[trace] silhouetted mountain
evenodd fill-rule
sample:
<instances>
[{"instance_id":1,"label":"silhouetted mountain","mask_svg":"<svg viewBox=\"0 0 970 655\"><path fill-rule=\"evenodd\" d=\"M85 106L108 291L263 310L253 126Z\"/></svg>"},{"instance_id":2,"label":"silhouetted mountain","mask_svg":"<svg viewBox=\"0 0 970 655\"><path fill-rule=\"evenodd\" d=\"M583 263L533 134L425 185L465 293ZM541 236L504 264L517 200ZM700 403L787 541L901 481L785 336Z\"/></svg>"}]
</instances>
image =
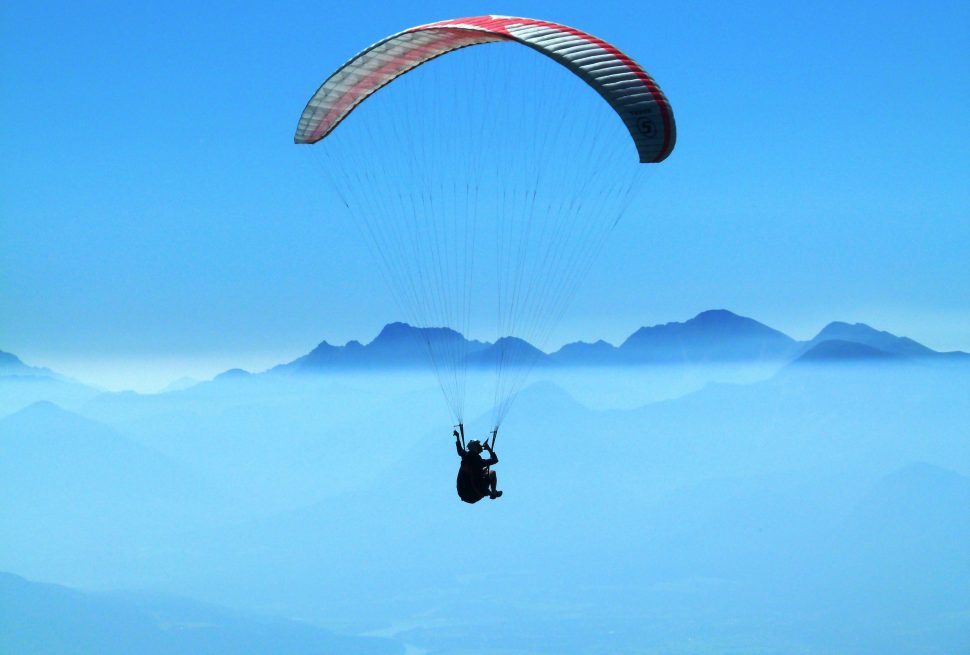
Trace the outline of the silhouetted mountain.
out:
<instances>
[{"instance_id":1,"label":"silhouetted mountain","mask_svg":"<svg viewBox=\"0 0 970 655\"><path fill-rule=\"evenodd\" d=\"M385 326L374 340L365 345L353 339L343 346L336 346L323 341L311 352L289 363L273 368L277 372L308 372L332 369L416 368L426 368L429 364L429 348L435 353L458 352L468 356L485 348L487 344L466 339L459 333L449 328L417 328L401 322L395 322Z\"/></svg>"},{"instance_id":2,"label":"silhouetted mountain","mask_svg":"<svg viewBox=\"0 0 970 655\"><path fill-rule=\"evenodd\" d=\"M11 353L0 351L0 376L40 376L60 378L60 376L50 369L41 367L35 367L24 364L20 358Z\"/></svg>"},{"instance_id":3,"label":"silhouetted mountain","mask_svg":"<svg viewBox=\"0 0 970 655\"><path fill-rule=\"evenodd\" d=\"M892 353L867 345L855 342L833 339L816 343L794 360L793 364L818 363L830 363L856 361L881 362L905 359L902 355Z\"/></svg>"},{"instance_id":4,"label":"silhouetted mountain","mask_svg":"<svg viewBox=\"0 0 970 655\"><path fill-rule=\"evenodd\" d=\"M708 310L684 322L675 322L640 328L618 347L601 340L594 343L578 342L568 344L551 356L558 363L577 366L592 365L600 366L660 363L694 363L776 359L783 360L797 350L797 342L782 333L749 318L739 316L727 310Z\"/></svg>"},{"instance_id":5,"label":"silhouetted mountain","mask_svg":"<svg viewBox=\"0 0 970 655\"><path fill-rule=\"evenodd\" d=\"M835 340L863 344L887 353L911 357L933 357L946 354L935 351L909 338L897 336L885 331L879 331L863 323L850 324L842 322L831 322L811 340L808 344L816 344L821 342Z\"/></svg>"},{"instance_id":6,"label":"silhouetted mountain","mask_svg":"<svg viewBox=\"0 0 970 655\"><path fill-rule=\"evenodd\" d=\"M533 366L551 362L551 357L526 341L515 337L504 337L482 349L468 355L468 362L470 366L475 366L493 368L497 366Z\"/></svg>"},{"instance_id":7,"label":"silhouetted mountain","mask_svg":"<svg viewBox=\"0 0 970 655\"><path fill-rule=\"evenodd\" d=\"M11 654L54 655L69 653L76 655L190 655L270 653L278 654L343 653L350 655L386 655L402 653L403 647L389 640L372 637L339 636L306 623L239 612L184 599L144 594L86 593L58 585L34 583L8 573L0 573L0 651Z\"/></svg>"},{"instance_id":8,"label":"silhouetted mountain","mask_svg":"<svg viewBox=\"0 0 970 655\"><path fill-rule=\"evenodd\" d=\"M727 310L708 310L683 323L676 322L641 328L632 335L619 347L625 363L674 362L713 362L774 359L783 359L790 356L796 349L797 342L786 335L749 318L739 316Z\"/></svg>"},{"instance_id":9,"label":"silhouetted mountain","mask_svg":"<svg viewBox=\"0 0 970 655\"><path fill-rule=\"evenodd\" d=\"M217 375L213 380L241 379L249 377L251 373L243 369L237 368L232 368Z\"/></svg>"},{"instance_id":10,"label":"silhouetted mountain","mask_svg":"<svg viewBox=\"0 0 970 655\"><path fill-rule=\"evenodd\" d=\"M556 362L568 366L586 366L590 365L601 366L607 366L619 363L620 358L618 349L602 339L593 343L583 342L574 342L566 345L549 356Z\"/></svg>"}]
</instances>

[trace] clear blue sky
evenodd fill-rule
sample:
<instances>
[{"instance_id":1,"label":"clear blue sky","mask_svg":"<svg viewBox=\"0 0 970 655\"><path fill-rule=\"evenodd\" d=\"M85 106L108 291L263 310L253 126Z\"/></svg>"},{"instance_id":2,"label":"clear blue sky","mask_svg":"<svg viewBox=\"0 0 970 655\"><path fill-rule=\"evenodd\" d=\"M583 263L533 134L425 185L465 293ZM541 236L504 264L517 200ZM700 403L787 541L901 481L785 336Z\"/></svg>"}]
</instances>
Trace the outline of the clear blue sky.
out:
<instances>
[{"instance_id":1,"label":"clear blue sky","mask_svg":"<svg viewBox=\"0 0 970 655\"><path fill-rule=\"evenodd\" d=\"M636 206L616 230L607 251L565 318L559 337L620 340L640 325L687 318L704 309L724 306L806 339L830 320L863 321L943 349L970 349L970 7L966 2L658 3L532 2L318 3L57 3L6 1L0 9L0 103L0 347L35 363L81 371L81 361L195 360L258 367L304 352L320 340L370 339L383 323L398 318L359 235L320 215L318 170L290 139L309 93L348 56L388 33L431 20L486 13L532 16L575 25L617 44L653 73L672 102L678 122L678 147L653 177L649 194L652 220L638 220Z\"/></svg>"}]
</instances>

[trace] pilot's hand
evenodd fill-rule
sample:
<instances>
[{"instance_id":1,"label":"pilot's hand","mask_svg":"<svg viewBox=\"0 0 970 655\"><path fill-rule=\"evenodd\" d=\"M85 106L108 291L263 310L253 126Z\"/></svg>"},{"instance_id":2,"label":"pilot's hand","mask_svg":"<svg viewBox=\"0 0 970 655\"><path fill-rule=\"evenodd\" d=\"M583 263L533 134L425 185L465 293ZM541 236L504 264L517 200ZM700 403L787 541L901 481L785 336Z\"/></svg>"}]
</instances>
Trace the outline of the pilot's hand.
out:
<instances>
[{"instance_id":1,"label":"pilot's hand","mask_svg":"<svg viewBox=\"0 0 970 655\"><path fill-rule=\"evenodd\" d=\"M456 439L459 438L459 434L457 430L454 430L453 433L453 435Z\"/></svg>"}]
</instances>

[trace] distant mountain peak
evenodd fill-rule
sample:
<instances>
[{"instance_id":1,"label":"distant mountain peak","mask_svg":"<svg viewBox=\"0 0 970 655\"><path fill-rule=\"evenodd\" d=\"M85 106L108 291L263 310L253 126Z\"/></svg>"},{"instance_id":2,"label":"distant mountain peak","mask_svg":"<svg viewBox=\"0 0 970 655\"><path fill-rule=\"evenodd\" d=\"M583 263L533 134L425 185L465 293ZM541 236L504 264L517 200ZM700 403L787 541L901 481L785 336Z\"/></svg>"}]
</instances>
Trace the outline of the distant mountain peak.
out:
<instances>
[{"instance_id":1,"label":"distant mountain peak","mask_svg":"<svg viewBox=\"0 0 970 655\"><path fill-rule=\"evenodd\" d=\"M883 337L901 338L887 331L878 330L864 323L850 323L842 321L832 321L825 326L816 337L832 337L836 335L853 334L859 336L871 336L876 335Z\"/></svg>"},{"instance_id":2,"label":"distant mountain peak","mask_svg":"<svg viewBox=\"0 0 970 655\"><path fill-rule=\"evenodd\" d=\"M496 346L510 347L521 346L527 346L531 348L535 348L529 342L519 337L513 336L503 336L496 340L493 345Z\"/></svg>"},{"instance_id":3,"label":"distant mountain peak","mask_svg":"<svg viewBox=\"0 0 970 655\"><path fill-rule=\"evenodd\" d=\"M530 366L534 364L545 362L549 359L548 355L528 342L520 338L512 336L506 336L498 339L493 343L478 351L468 355L468 362L474 365L494 365L501 362L507 363L512 362L516 365L523 365Z\"/></svg>"},{"instance_id":4,"label":"distant mountain peak","mask_svg":"<svg viewBox=\"0 0 970 655\"><path fill-rule=\"evenodd\" d=\"M754 319L736 314L726 309L715 309L701 312L691 319L683 323L684 325L699 326L718 329L729 329L743 331L783 334L765 325Z\"/></svg>"},{"instance_id":5,"label":"distant mountain peak","mask_svg":"<svg viewBox=\"0 0 970 655\"><path fill-rule=\"evenodd\" d=\"M889 352L862 343L833 339L817 342L793 362L794 364L805 363L811 363L856 362L867 361L871 362L898 359L903 356Z\"/></svg>"},{"instance_id":6,"label":"distant mountain peak","mask_svg":"<svg viewBox=\"0 0 970 655\"><path fill-rule=\"evenodd\" d=\"M704 311L691 318L682 322L675 321L651 326L645 326L640 328L624 342L623 346L639 337L662 332L692 332L705 331L716 332L725 337L729 331L732 335L742 335L767 334L778 335L790 340L786 335L755 320L748 317L741 316L725 309L717 309Z\"/></svg>"},{"instance_id":7,"label":"distant mountain peak","mask_svg":"<svg viewBox=\"0 0 970 655\"><path fill-rule=\"evenodd\" d=\"M713 309L700 312L687 322L694 321L704 323L716 323L740 320L748 321L753 320L743 317L725 309Z\"/></svg>"},{"instance_id":8,"label":"distant mountain peak","mask_svg":"<svg viewBox=\"0 0 970 655\"><path fill-rule=\"evenodd\" d=\"M464 336L459 332L449 327L416 327L404 322L393 322L385 325L381 331L369 345L386 344L390 343L397 344L405 340L410 341L416 340L423 341L446 340L465 340Z\"/></svg>"},{"instance_id":9,"label":"distant mountain peak","mask_svg":"<svg viewBox=\"0 0 970 655\"><path fill-rule=\"evenodd\" d=\"M429 366L428 349L444 348L451 352L475 353L489 345L473 340L467 340L459 331L446 327L416 327L404 322L397 321L386 324L374 339L365 344L353 339L342 346L336 346L323 341L309 353L290 362L274 368L275 372L296 371L311 372L315 370L334 369L361 370L387 368L416 368Z\"/></svg>"},{"instance_id":10,"label":"distant mountain peak","mask_svg":"<svg viewBox=\"0 0 970 655\"><path fill-rule=\"evenodd\" d=\"M788 336L753 319L741 316L723 309L705 311L684 322L673 322L637 329L618 349L632 355L645 362L653 361L662 362L687 361L700 362L754 359L783 359L790 356L797 343Z\"/></svg>"},{"instance_id":11,"label":"distant mountain peak","mask_svg":"<svg viewBox=\"0 0 970 655\"><path fill-rule=\"evenodd\" d=\"M923 357L937 355L935 351L906 337L900 337L886 331L877 330L863 323L851 324L839 321L834 321L825 326L811 342L818 343L829 340L848 341L866 345L893 354L914 357Z\"/></svg>"},{"instance_id":12,"label":"distant mountain peak","mask_svg":"<svg viewBox=\"0 0 970 655\"><path fill-rule=\"evenodd\" d=\"M415 328L408 324L403 322L393 322L385 325L377 336L373 341L396 339L413 336L416 332Z\"/></svg>"},{"instance_id":13,"label":"distant mountain peak","mask_svg":"<svg viewBox=\"0 0 970 655\"><path fill-rule=\"evenodd\" d=\"M245 378L251 376L251 373L243 369L237 368L232 368L217 375L213 380L238 379Z\"/></svg>"},{"instance_id":14,"label":"distant mountain peak","mask_svg":"<svg viewBox=\"0 0 970 655\"><path fill-rule=\"evenodd\" d=\"M374 341L389 339L399 338L403 336L412 336L421 330L416 328L405 322L392 322L385 325L377 336Z\"/></svg>"}]
</instances>

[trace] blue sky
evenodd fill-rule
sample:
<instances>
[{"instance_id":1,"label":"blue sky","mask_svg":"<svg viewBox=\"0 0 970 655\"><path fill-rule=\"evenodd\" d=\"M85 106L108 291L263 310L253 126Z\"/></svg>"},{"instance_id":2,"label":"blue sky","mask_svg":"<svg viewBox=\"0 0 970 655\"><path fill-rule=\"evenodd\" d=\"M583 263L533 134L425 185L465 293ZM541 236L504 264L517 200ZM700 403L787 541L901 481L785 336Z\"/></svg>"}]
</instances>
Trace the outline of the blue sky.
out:
<instances>
[{"instance_id":1,"label":"blue sky","mask_svg":"<svg viewBox=\"0 0 970 655\"><path fill-rule=\"evenodd\" d=\"M559 341L602 337L618 341L641 325L687 318L704 309L724 306L806 339L830 320L863 321L943 349L970 349L970 136L965 117L970 100L970 10L966 3L655 3L524 2L350 3L334 8L321 3L56 3L7 1L0 10L0 151L0 348L34 362L117 382L140 362L152 362L162 376L211 373L228 364L257 368L300 354L324 338L332 342L373 336L383 323L399 318L359 234L321 215L319 171L291 140L295 123L310 93L350 55L386 34L430 20L485 13L533 16L574 25L616 43L653 73L675 108L678 146L652 177L649 190L618 227L559 330Z\"/></svg>"}]
</instances>

